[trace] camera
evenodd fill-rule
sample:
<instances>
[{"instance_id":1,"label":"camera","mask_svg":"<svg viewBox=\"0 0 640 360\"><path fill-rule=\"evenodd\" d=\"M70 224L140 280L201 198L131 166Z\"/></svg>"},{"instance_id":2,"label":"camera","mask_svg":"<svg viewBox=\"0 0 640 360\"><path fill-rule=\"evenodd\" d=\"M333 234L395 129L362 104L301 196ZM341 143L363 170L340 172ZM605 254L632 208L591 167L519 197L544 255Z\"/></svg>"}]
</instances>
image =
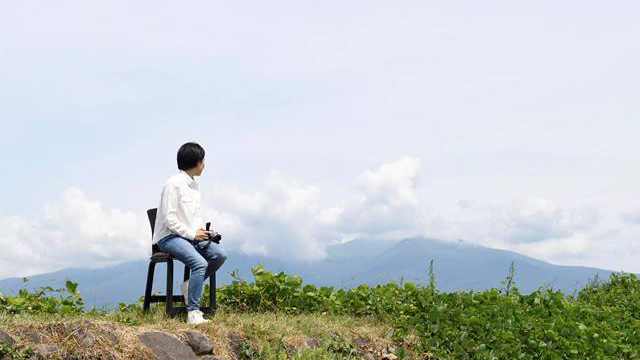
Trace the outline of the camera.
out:
<instances>
[{"instance_id":1,"label":"camera","mask_svg":"<svg viewBox=\"0 0 640 360\"><path fill-rule=\"evenodd\" d=\"M219 244L222 238L222 235L215 233L215 235L209 234L209 240L214 242L217 244ZM210 231L210 227L211 223L207 221L206 226L206 231Z\"/></svg>"}]
</instances>

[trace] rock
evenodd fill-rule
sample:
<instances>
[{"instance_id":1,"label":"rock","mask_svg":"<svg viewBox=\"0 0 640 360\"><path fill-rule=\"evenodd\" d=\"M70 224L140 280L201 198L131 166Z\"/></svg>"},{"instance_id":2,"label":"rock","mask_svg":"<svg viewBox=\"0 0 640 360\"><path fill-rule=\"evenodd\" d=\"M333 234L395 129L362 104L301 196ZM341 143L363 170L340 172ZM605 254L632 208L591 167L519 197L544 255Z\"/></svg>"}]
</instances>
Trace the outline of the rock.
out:
<instances>
[{"instance_id":1,"label":"rock","mask_svg":"<svg viewBox=\"0 0 640 360\"><path fill-rule=\"evenodd\" d=\"M58 346L50 344L38 344L33 347L34 354L35 353L36 354L38 358L47 358L52 357L61 350Z\"/></svg>"},{"instance_id":2,"label":"rock","mask_svg":"<svg viewBox=\"0 0 640 360\"><path fill-rule=\"evenodd\" d=\"M307 346L308 346L313 349L320 347L320 345L319 341L314 338L308 338L306 342Z\"/></svg>"},{"instance_id":3,"label":"rock","mask_svg":"<svg viewBox=\"0 0 640 360\"><path fill-rule=\"evenodd\" d=\"M245 342L247 340L246 339L243 335L236 333L229 333L228 336L228 340L234 345L239 345Z\"/></svg>"},{"instance_id":4,"label":"rock","mask_svg":"<svg viewBox=\"0 0 640 360\"><path fill-rule=\"evenodd\" d=\"M243 335L236 333L229 333L227 337L228 337L228 339L231 344L232 350L237 354L239 354L242 348L247 340L246 339Z\"/></svg>"},{"instance_id":5,"label":"rock","mask_svg":"<svg viewBox=\"0 0 640 360\"><path fill-rule=\"evenodd\" d=\"M0 343L6 343L10 345L16 344L15 343L15 339L5 332L1 330L0 331Z\"/></svg>"},{"instance_id":6,"label":"rock","mask_svg":"<svg viewBox=\"0 0 640 360\"><path fill-rule=\"evenodd\" d=\"M90 328L94 328L97 327L96 324L89 320L84 318L81 319L73 322L73 325L78 326Z\"/></svg>"},{"instance_id":7,"label":"rock","mask_svg":"<svg viewBox=\"0 0 640 360\"><path fill-rule=\"evenodd\" d=\"M38 331L41 334L56 334L54 333L66 334L70 333L72 329L70 329L66 323L56 322L58 323L52 323L46 324L43 328L39 328Z\"/></svg>"},{"instance_id":8,"label":"rock","mask_svg":"<svg viewBox=\"0 0 640 360\"><path fill-rule=\"evenodd\" d=\"M359 347L365 347L369 346L369 342L363 337L356 337L353 341L354 345L355 345Z\"/></svg>"},{"instance_id":9,"label":"rock","mask_svg":"<svg viewBox=\"0 0 640 360\"><path fill-rule=\"evenodd\" d=\"M117 327L110 323L103 323L101 324L95 324L87 326L87 328L93 327L93 334L103 338L110 342L110 343L114 345L120 342L120 338L116 335Z\"/></svg>"},{"instance_id":10,"label":"rock","mask_svg":"<svg viewBox=\"0 0 640 360\"><path fill-rule=\"evenodd\" d=\"M288 357L292 357L296 354L298 350L296 346L295 345L287 344L283 344L283 345L288 356Z\"/></svg>"},{"instance_id":11,"label":"rock","mask_svg":"<svg viewBox=\"0 0 640 360\"><path fill-rule=\"evenodd\" d=\"M195 331L187 331L186 334L187 339L187 343L191 348L196 355L202 355L211 354L213 351L213 345L209 339L200 333Z\"/></svg>"},{"instance_id":12,"label":"rock","mask_svg":"<svg viewBox=\"0 0 640 360\"><path fill-rule=\"evenodd\" d=\"M363 355L363 359L366 360L375 360L374 356L369 352L367 352Z\"/></svg>"},{"instance_id":13,"label":"rock","mask_svg":"<svg viewBox=\"0 0 640 360\"><path fill-rule=\"evenodd\" d=\"M396 355L392 354L383 354L383 355L382 359L385 360L395 360L399 358Z\"/></svg>"},{"instance_id":14,"label":"rock","mask_svg":"<svg viewBox=\"0 0 640 360\"><path fill-rule=\"evenodd\" d=\"M118 344L120 340L117 335L110 331L103 331L103 336L112 344Z\"/></svg>"},{"instance_id":15,"label":"rock","mask_svg":"<svg viewBox=\"0 0 640 360\"><path fill-rule=\"evenodd\" d=\"M146 332L138 336L140 341L152 351L158 360L174 360L178 359L183 360L197 359L197 358L191 348L174 336L163 332Z\"/></svg>"},{"instance_id":16,"label":"rock","mask_svg":"<svg viewBox=\"0 0 640 360\"><path fill-rule=\"evenodd\" d=\"M102 324L102 326L113 332L115 332L117 329L117 327L111 323L106 323Z\"/></svg>"},{"instance_id":17,"label":"rock","mask_svg":"<svg viewBox=\"0 0 640 360\"><path fill-rule=\"evenodd\" d=\"M16 330L16 331L20 336L26 338L27 340L28 341L33 343L38 344L42 343L42 339L40 335L36 332L35 331L25 327L21 327Z\"/></svg>"},{"instance_id":18,"label":"rock","mask_svg":"<svg viewBox=\"0 0 640 360\"><path fill-rule=\"evenodd\" d=\"M95 337L91 331L85 328L81 328L73 332L73 336L81 347L92 347L95 343Z\"/></svg>"}]
</instances>

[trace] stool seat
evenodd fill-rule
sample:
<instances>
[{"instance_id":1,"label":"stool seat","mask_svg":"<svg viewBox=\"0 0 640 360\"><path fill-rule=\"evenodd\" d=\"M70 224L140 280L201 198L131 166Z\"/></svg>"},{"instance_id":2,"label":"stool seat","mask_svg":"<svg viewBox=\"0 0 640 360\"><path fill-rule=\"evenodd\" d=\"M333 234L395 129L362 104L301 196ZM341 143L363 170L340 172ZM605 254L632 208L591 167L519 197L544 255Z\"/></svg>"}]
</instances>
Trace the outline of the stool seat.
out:
<instances>
[{"instance_id":1,"label":"stool seat","mask_svg":"<svg viewBox=\"0 0 640 360\"><path fill-rule=\"evenodd\" d=\"M171 255L167 253L159 252L155 252L150 258L150 260L154 262L165 262L173 259L172 255Z\"/></svg>"}]
</instances>

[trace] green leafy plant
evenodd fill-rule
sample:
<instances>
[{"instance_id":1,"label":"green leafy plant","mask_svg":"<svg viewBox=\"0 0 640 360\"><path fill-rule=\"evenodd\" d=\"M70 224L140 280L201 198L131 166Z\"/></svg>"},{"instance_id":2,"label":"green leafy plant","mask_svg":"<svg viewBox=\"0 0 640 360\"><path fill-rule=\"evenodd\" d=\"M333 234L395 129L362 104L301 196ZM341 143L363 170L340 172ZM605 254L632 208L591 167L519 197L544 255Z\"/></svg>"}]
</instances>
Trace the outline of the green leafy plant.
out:
<instances>
[{"instance_id":1,"label":"green leafy plant","mask_svg":"<svg viewBox=\"0 0 640 360\"><path fill-rule=\"evenodd\" d=\"M5 358L18 360L27 359L32 359L34 354L33 350L29 347L18 349L11 345L0 341L0 358L6 359Z\"/></svg>"},{"instance_id":2,"label":"green leafy plant","mask_svg":"<svg viewBox=\"0 0 640 360\"><path fill-rule=\"evenodd\" d=\"M357 349L350 343L343 338L338 336L334 336L325 342L324 347L330 352L340 356L342 358L356 358L358 354Z\"/></svg>"},{"instance_id":3,"label":"green leafy plant","mask_svg":"<svg viewBox=\"0 0 640 360\"><path fill-rule=\"evenodd\" d=\"M40 287L31 292L25 289L20 289L17 295L13 296L5 295L0 294L0 312L13 314L26 313L59 313L64 315L71 314L79 314L83 312L84 303L78 290L78 284L67 279L64 287L56 289L50 286ZM29 282L26 278L23 282Z\"/></svg>"},{"instance_id":4,"label":"green leafy plant","mask_svg":"<svg viewBox=\"0 0 640 360\"><path fill-rule=\"evenodd\" d=\"M350 289L318 288L312 285L304 285L298 277L282 273L272 274L260 265L253 268L254 282L235 281L218 289L218 304L236 311L279 311L292 313L317 312L358 316L372 316L392 322L395 328L394 339L400 341L409 333L418 334L420 341L418 351L428 352L439 358L482 359L640 359L640 282L635 275L613 274L608 282L592 282L576 296L568 296L545 286L530 294L520 294L515 283L515 264L511 263L507 277L502 282L503 288L476 292L439 293L435 291L433 263L429 263L429 285L421 286L406 281L400 286L393 282L374 286L362 285ZM334 351L342 351L338 341L334 340Z\"/></svg>"}]
</instances>

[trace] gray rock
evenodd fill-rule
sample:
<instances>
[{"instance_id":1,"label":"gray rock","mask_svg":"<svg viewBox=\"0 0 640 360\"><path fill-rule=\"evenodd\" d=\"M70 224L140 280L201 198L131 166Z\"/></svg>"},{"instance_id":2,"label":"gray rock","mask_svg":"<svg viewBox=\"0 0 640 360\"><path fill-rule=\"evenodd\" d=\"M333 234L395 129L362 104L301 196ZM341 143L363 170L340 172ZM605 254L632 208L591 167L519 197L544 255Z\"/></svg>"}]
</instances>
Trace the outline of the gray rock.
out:
<instances>
[{"instance_id":1,"label":"gray rock","mask_svg":"<svg viewBox=\"0 0 640 360\"><path fill-rule=\"evenodd\" d=\"M239 356L240 353L247 340L243 335L236 333L229 333L227 337L231 345L232 350Z\"/></svg>"},{"instance_id":2,"label":"gray rock","mask_svg":"<svg viewBox=\"0 0 640 360\"><path fill-rule=\"evenodd\" d=\"M187 344L189 345L196 355L202 355L211 354L213 351L213 345L209 339L200 333L195 331L187 331L186 334L187 340Z\"/></svg>"},{"instance_id":3,"label":"gray rock","mask_svg":"<svg viewBox=\"0 0 640 360\"><path fill-rule=\"evenodd\" d=\"M0 331L0 343L6 343L10 345L16 344L15 343L15 339L5 332L1 330Z\"/></svg>"},{"instance_id":4,"label":"gray rock","mask_svg":"<svg viewBox=\"0 0 640 360\"><path fill-rule=\"evenodd\" d=\"M308 338L306 342L307 346L308 346L313 349L320 347L320 345L319 341L314 338Z\"/></svg>"},{"instance_id":5,"label":"gray rock","mask_svg":"<svg viewBox=\"0 0 640 360\"><path fill-rule=\"evenodd\" d=\"M366 360L375 360L375 358L370 352L366 352L363 356L363 359Z\"/></svg>"},{"instance_id":6,"label":"gray rock","mask_svg":"<svg viewBox=\"0 0 640 360\"><path fill-rule=\"evenodd\" d=\"M369 342L363 337L356 337L353 341L354 345L355 345L359 347L365 347L369 346Z\"/></svg>"},{"instance_id":7,"label":"gray rock","mask_svg":"<svg viewBox=\"0 0 640 360\"><path fill-rule=\"evenodd\" d=\"M42 339L40 335L36 332L35 331L25 327L21 327L16 330L16 333L23 337L28 341L33 343L38 344L42 343Z\"/></svg>"},{"instance_id":8,"label":"gray rock","mask_svg":"<svg viewBox=\"0 0 640 360\"><path fill-rule=\"evenodd\" d=\"M69 333L71 330L67 325L66 323L56 322L58 323L52 323L46 324L43 328L39 328L38 331L41 334L65 333Z\"/></svg>"},{"instance_id":9,"label":"gray rock","mask_svg":"<svg viewBox=\"0 0 640 360\"><path fill-rule=\"evenodd\" d=\"M92 347L95 343L95 337L91 331L85 328L81 328L73 332L73 336L80 346L85 347Z\"/></svg>"},{"instance_id":10,"label":"gray rock","mask_svg":"<svg viewBox=\"0 0 640 360\"><path fill-rule=\"evenodd\" d=\"M118 336L112 332L110 331L103 331L103 336L112 344L118 344L120 340Z\"/></svg>"},{"instance_id":11,"label":"gray rock","mask_svg":"<svg viewBox=\"0 0 640 360\"><path fill-rule=\"evenodd\" d=\"M234 345L240 345L246 341L246 339L243 335L236 333L229 333L228 336L228 340Z\"/></svg>"},{"instance_id":12,"label":"gray rock","mask_svg":"<svg viewBox=\"0 0 640 360\"><path fill-rule=\"evenodd\" d=\"M163 332L147 332L142 334L138 337L140 341L152 351L158 360L185 360L198 359L191 348L174 336Z\"/></svg>"},{"instance_id":13,"label":"gray rock","mask_svg":"<svg viewBox=\"0 0 640 360\"><path fill-rule=\"evenodd\" d=\"M292 357L296 354L298 350L296 346L295 345L291 345L283 344L283 346L288 356L288 357Z\"/></svg>"},{"instance_id":14,"label":"gray rock","mask_svg":"<svg viewBox=\"0 0 640 360\"><path fill-rule=\"evenodd\" d=\"M58 346L50 344L36 344L33 348L34 353L35 353L38 358L46 358L51 357L57 353L60 352L60 348Z\"/></svg>"},{"instance_id":15,"label":"gray rock","mask_svg":"<svg viewBox=\"0 0 640 360\"><path fill-rule=\"evenodd\" d=\"M104 323L103 326L104 327L113 332L115 332L117 329L117 327L111 323Z\"/></svg>"},{"instance_id":16,"label":"gray rock","mask_svg":"<svg viewBox=\"0 0 640 360\"><path fill-rule=\"evenodd\" d=\"M104 323L102 324L93 324L88 326L87 328L92 327L93 329L93 334L102 337L114 345L120 342L120 338L116 335L117 327L110 323Z\"/></svg>"}]
</instances>

